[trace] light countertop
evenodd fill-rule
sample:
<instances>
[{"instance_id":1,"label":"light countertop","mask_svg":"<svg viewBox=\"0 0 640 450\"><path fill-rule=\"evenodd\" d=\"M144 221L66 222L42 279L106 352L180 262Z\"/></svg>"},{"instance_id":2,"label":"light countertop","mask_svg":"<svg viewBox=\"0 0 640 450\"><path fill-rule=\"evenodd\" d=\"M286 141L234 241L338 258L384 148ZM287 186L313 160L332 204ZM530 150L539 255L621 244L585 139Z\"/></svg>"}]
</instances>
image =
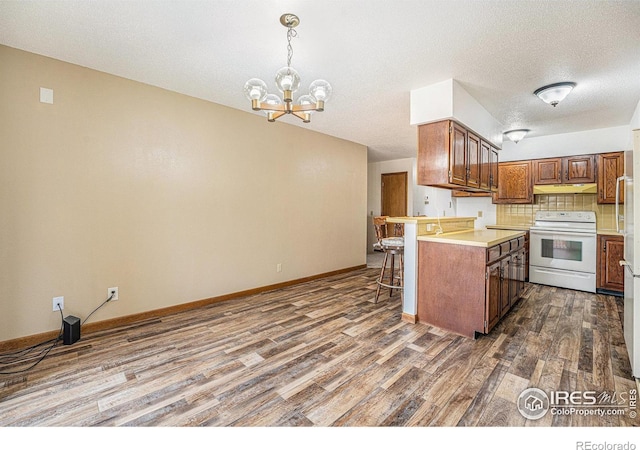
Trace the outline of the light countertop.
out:
<instances>
[{"instance_id":1,"label":"light countertop","mask_svg":"<svg viewBox=\"0 0 640 450\"><path fill-rule=\"evenodd\" d=\"M487 230L488 229L495 229L510 230L525 231L529 231L530 227L529 225L486 225Z\"/></svg>"},{"instance_id":2,"label":"light countertop","mask_svg":"<svg viewBox=\"0 0 640 450\"><path fill-rule=\"evenodd\" d=\"M462 245L484 247L490 247L518 237L525 236L525 231L497 229L478 229L474 230L448 233L437 235L418 236L418 241L437 242L458 245Z\"/></svg>"},{"instance_id":3,"label":"light countertop","mask_svg":"<svg viewBox=\"0 0 640 450\"><path fill-rule=\"evenodd\" d=\"M457 217L453 216L449 217L439 217L427 216L415 216L413 217L389 217L385 220L389 223L413 223L417 224L426 223L451 222L457 222L471 220L475 221L477 217Z\"/></svg>"},{"instance_id":4,"label":"light countertop","mask_svg":"<svg viewBox=\"0 0 640 450\"><path fill-rule=\"evenodd\" d=\"M506 230L530 231L530 226L526 225L486 225L486 229ZM597 234L602 235L606 235L623 236L623 233L617 231L612 229L601 229L597 229Z\"/></svg>"},{"instance_id":5,"label":"light countertop","mask_svg":"<svg viewBox=\"0 0 640 450\"><path fill-rule=\"evenodd\" d=\"M596 234L603 235L623 236L625 235L621 232L617 232L616 230L606 229L598 229Z\"/></svg>"}]
</instances>

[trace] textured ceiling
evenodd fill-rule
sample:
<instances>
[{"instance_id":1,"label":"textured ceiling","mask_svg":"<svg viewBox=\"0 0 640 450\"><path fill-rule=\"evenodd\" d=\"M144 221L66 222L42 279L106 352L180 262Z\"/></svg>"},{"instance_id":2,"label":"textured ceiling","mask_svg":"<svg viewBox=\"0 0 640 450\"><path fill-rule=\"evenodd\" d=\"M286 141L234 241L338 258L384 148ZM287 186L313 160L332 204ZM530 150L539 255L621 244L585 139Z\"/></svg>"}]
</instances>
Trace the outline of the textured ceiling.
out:
<instances>
[{"instance_id":1,"label":"textured ceiling","mask_svg":"<svg viewBox=\"0 0 640 450\"><path fill-rule=\"evenodd\" d=\"M410 91L453 77L507 129L531 128L530 137L616 126L628 125L640 97L640 1L565 0L321 0L115 1L111 0L17 1L0 0L0 43L182 93L253 113L242 91L246 79L260 77L275 91L273 74L286 63L286 30L279 22L280 14L291 11L300 17L291 65L299 71L304 88L317 77L330 81L335 91L324 112L316 114L309 125L289 116L284 121L369 146L369 161L415 157L416 129L408 123ZM578 87L555 109L531 94L539 86L560 81L575 81Z\"/></svg>"}]
</instances>

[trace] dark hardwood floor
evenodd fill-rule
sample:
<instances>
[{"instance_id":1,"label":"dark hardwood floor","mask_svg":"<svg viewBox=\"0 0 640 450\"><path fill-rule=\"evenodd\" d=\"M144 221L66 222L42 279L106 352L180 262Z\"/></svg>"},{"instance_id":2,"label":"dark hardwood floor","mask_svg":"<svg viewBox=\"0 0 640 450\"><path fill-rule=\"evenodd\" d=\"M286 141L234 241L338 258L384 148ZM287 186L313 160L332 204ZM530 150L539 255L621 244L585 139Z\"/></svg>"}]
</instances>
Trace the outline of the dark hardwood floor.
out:
<instances>
[{"instance_id":1,"label":"dark hardwood floor","mask_svg":"<svg viewBox=\"0 0 640 450\"><path fill-rule=\"evenodd\" d=\"M233 300L116 329L88 334L72 346L57 345L41 363L24 374L0 375L0 426L148 426L279 427L448 426L510 426L611 427L639 425L629 414L600 417L548 414L540 420L527 420L517 411L516 400L524 388L535 387L545 390L628 392L638 387L632 379L620 322L622 303L619 298L528 284L524 297L490 334L473 341L426 325L402 323L399 293L373 304L378 269L368 268L253 296ZM18 364L4 369L20 369Z\"/></svg>"}]
</instances>

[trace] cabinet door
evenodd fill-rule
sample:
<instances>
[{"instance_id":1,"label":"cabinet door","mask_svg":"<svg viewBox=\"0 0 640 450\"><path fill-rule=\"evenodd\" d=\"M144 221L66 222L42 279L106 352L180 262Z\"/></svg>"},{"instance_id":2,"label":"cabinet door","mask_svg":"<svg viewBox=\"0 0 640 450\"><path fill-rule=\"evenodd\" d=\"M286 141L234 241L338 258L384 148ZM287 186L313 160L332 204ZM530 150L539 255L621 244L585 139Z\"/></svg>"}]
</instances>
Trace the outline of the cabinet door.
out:
<instances>
[{"instance_id":1,"label":"cabinet door","mask_svg":"<svg viewBox=\"0 0 640 450\"><path fill-rule=\"evenodd\" d=\"M597 181L598 189L598 204L615 204L617 178L624 175L624 152L615 152L613 153L598 154L598 163L597 167L598 173ZM620 195L619 204L624 203L624 183L620 182Z\"/></svg>"},{"instance_id":2,"label":"cabinet door","mask_svg":"<svg viewBox=\"0 0 640 450\"><path fill-rule=\"evenodd\" d=\"M517 161L498 164L498 183L497 192L494 196L493 203L503 203L524 204L533 202L533 187L531 173L531 161Z\"/></svg>"},{"instance_id":3,"label":"cabinet door","mask_svg":"<svg viewBox=\"0 0 640 450\"><path fill-rule=\"evenodd\" d=\"M619 261L624 259L624 241L622 236L614 236L598 235L599 250L598 259L598 265L597 288L620 292L624 292L624 267L619 265Z\"/></svg>"},{"instance_id":4,"label":"cabinet door","mask_svg":"<svg viewBox=\"0 0 640 450\"><path fill-rule=\"evenodd\" d=\"M510 264L509 289L509 309L513 306L519 298L520 292L519 273L521 264L520 259L517 253L513 253L510 258L511 258Z\"/></svg>"},{"instance_id":5,"label":"cabinet door","mask_svg":"<svg viewBox=\"0 0 640 450\"><path fill-rule=\"evenodd\" d=\"M512 257L508 256L500 261L500 273L501 277L500 282L500 318L509 310L510 306L510 291L512 286L510 281L511 273L511 258Z\"/></svg>"},{"instance_id":6,"label":"cabinet door","mask_svg":"<svg viewBox=\"0 0 640 450\"><path fill-rule=\"evenodd\" d=\"M450 178L449 183L466 186L467 182L467 130L454 122L451 122L451 137L450 160Z\"/></svg>"},{"instance_id":7,"label":"cabinet door","mask_svg":"<svg viewBox=\"0 0 640 450\"><path fill-rule=\"evenodd\" d=\"M560 184L562 181L562 158L551 158L547 159L533 160L534 185L555 184Z\"/></svg>"},{"instance_id":8,"label":"cabinet door","mask_svg":"<svg viewBox=\"0 0 640 450\"><path fill-rule=\"evenodd\" d=\"M498 150L492 147L491 150L490 166L491 170L490 183L490 189L493 193L498 191L498 164L499 166Z\"/></svg>"},{"instance_id":9,"label":"cabinet door","mask_svg":"<svg viewBox=\"0 0 640 450\"><path fill-rule=\"evenodd\" d=\"M467 134L467 186L476 188L480 187L480 174L481 170L480 153L480 141L479 137L469 131Z\"/></svg>"},{"instance_id":10,"label":"cabinet door","mask_svg":"<svg viewBox=\"0 0 640 450\"><path fill-rule=\"evenodd\" d=\"M489 191L491 188L491 145L484 141L480 141L480 188Z\"/></svg>"},{"instance_id":11,"label":"cabinet door","mask_svg":"<svg viewBox=\"0 0 640 450\"><path fill-rule=\"evenodd\" d=\"M485 331L486 334L493 328L500 318L500 296L501 292L500 283L500 262L497 262L487 266L486 282Z\"/></svg>"},{"instance_id":12,"label":"cabinet door","mask_svg":"<svg viewBox=\"0 0 640 450\"><path fill-rule=\"evenodd\" d=\"M512 259L511 271L512 275L512 283L513 289L510 293L510 304L512 307L520 297L524 289L526 256L524 247L522 247L513 254Z\"/></svg>"},{"instance_id":13,"label":"cabinet door","mask_svg":"<svg viewBox=\"0 0 640 450\"><path fill-rule=\"evenodd\" d=\"M584 156L574 156L563 158L564 165L563 182L566 183L595 183L595 155L586 155Z\"/></svg>"}]
</instances>

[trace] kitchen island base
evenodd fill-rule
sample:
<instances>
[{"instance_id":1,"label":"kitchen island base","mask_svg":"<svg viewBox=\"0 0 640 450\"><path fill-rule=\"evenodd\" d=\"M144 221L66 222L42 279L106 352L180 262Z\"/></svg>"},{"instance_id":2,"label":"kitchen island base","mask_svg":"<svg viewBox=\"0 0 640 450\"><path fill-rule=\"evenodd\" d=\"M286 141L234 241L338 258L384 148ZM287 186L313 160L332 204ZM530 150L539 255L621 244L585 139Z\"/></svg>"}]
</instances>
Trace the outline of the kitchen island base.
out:
<instances>
[{"instance_id":1,"label":"kitchen island base","mask_svg":"<svg viewBox=\"0 0 640 450\"><path fill-rule=\"evenodd\" d=\"M430 241L418 241L418 289L417 316L419 322L445 329L470 338L475 338L480 334L487 334L519 299L523 292L526 261L523 232L521 237L516 237L492 246L461 245L444 242L438 242L437 238Z\"/></svg>"}]
</instances>

